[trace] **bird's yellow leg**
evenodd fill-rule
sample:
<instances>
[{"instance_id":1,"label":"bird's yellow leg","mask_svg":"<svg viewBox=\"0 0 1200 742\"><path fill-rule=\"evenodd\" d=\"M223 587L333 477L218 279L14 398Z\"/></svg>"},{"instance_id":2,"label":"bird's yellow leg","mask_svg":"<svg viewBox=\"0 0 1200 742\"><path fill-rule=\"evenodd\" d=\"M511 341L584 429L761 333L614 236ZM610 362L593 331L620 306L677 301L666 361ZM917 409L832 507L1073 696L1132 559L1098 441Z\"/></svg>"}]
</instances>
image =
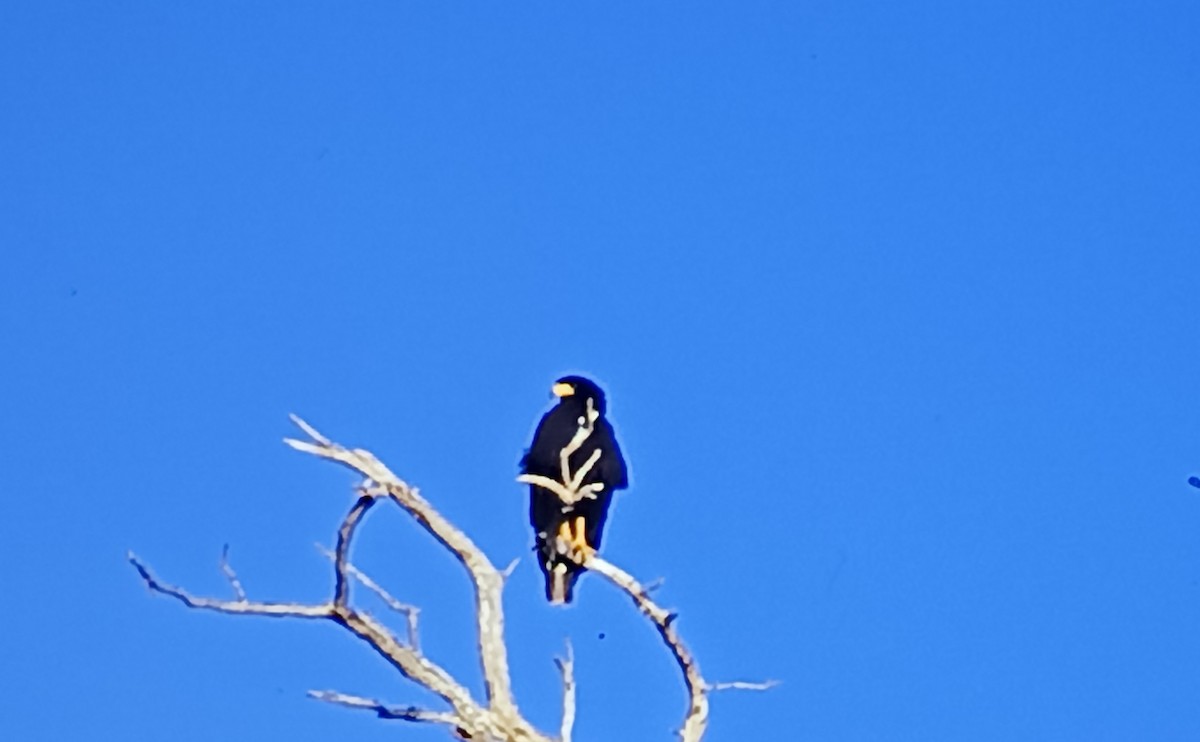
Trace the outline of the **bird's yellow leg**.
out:
<instances>
[{"instance_id":1,"label":"bird's yellow leg","mask_svg":"<svg viewBox=\"0 0 1200 742\"><path fill-rule=\"evenodd\" d=\"M573 543L573 536L571 530L571 525L569 520L565 520L561 523L558 536L568 543Z\"/></svg>"},{"instance_id":2,"label":"bird's yellow leg","mask_svg":"<svg viewBox=\"0 0 1200 742\"><path fill-rule=\"evenodd\" d=\"M575 532L571 544L572 548L582 551L590 556L596 552L586 542L585 521L584 516L577 516L575 519Z\"/></svg>"}]
</instances>

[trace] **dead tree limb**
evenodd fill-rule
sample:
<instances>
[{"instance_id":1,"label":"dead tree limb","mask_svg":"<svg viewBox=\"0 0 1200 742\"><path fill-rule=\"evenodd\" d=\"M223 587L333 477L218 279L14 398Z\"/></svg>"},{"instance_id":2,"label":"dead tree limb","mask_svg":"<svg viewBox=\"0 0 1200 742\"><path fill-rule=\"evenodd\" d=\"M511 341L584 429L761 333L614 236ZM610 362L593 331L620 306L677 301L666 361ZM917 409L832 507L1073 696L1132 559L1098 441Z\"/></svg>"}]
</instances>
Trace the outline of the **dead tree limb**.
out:
<instances>
[{"instance_id":1,"label":"dead tree limb","mask_svg":"<svg viewBox=\"0 0 1200 742\"><path fill-rule=\"evenodd\" d=\"M501 573L468 536L448 521L430 503L367 450L345 448L325 437L298 417L291 418L312 440L284 439L292 448L345 465L365 477L358 497L339 526L335 551L326 553L334 564L333 596L327 603L313 604L251 601L228 560L227 546L218 562L235 595L233 601L197 596L159 579L131 552L127 558L150 590L176 599L189 608L230 614L329 620L357 636L408 679L433 692L445 702L449 710L438 711L388 704L366 697L329 690L309 692L310 698L372 712L381 718L443 725L460 738L480 742L553 742L554 738L534 728L520 713L512 691L505 640L502 592L507 571ZM421 653L417 640L417 608L400 602L351 564L349 556L353 537L369 510L385 498L407 512L463 565L474 587L478 653L485 683L486 701L478 703L462 683ZM697 663L674 627L676 616L650 599L648 589L615 565L588 552L569 553L579 564L599 574L630 597L641 612L651 620L680 667L690 698L680 734L683 742L700 742L709 716L708 692L728 687L757 688L771 685L740 682L710 685L702 676ZM586 441L595 418L590 413L563 456L563 482L540 477L536 483L556 492L566 507L595 493L594 486L580 483L598 459L597 450L575 474L568 470L565 459ZM400 641L386 625L351 605L352 582L360 582L408 619L408 641ZM571 742L576 712L575 660L569 644L564 658L556 660L563 682L562 717L558 742ZM560 539L558 547L566 552L568 545Z\"/></svg>"},{"instance_id":2,"label":"dead tree limb","mask_svg":"<svg viewBox=\"0 0 1200 742\"><path fill-rule=\"evenodd\" d=\"M473 541L444 517L412 487L398 477L372 454L364 449L347 449L327 439L293 414L292 420L310 435L312 442L285 439L285 443L298 450L340 463L358 472L366 478L368 490L388 497L415 518L420 525L453 554L466 570L475 590L477 640L484 677L489 711L507 727L526 736L535 735L536 731L521 717L512 693L504 634L504 621L501 595L504 581L502 575Z\"/></svg>"},{"instance_id":3,"label":"dead tree limb","mask_svg":"<svg viewBox=\"0 0 1200 742\"><path fill-rule=\"evenodd\" d=\"M345 567L346 573L379 597L387 606L405 618L407 631L407 645L419 650L419 623L420 607L399 601L372 579L352 564L346 562ZM318 543L317 548L325 556L336 563L336 554Z\"/></svg>"},{"instance_id":4,"label":"dead tree limb","mask_svg":"<svg viewBox=\"0 0 1200 742\"><path fill-rule=\"evenodd\" d=\"M354 610L349 604L348 550L355 529L375 498L370 495L363 495L355 503L339 528L338 550L335 554L335 587L333 600L320 604L284 603L249 601L239 594L237 600L222 600L194 596L185 590L161 581L132 552L127 557L150 590L175 598L190 608L233 614L330 620L362 639L404 676L438 695L452 708L455 727L478 739L549 741L544 735L508 734L509 730L492 713L475 702L468 691L441 667L419 653L416 648L400 642L387 627L369 615ZM430 719L402 716L392 716L412 721Z\"/></svg>"},{"instance_id":5,"label":"dead tree limb","mask_svg":"<svg viewBox=\"0 0 1200 742\"><path fill-rule=\"evenodd\" d=\"M309 691L308 696L314 699L351 708L373 711L379 718L445 724L458 728L459 720L454 714L424 710L413 707L390 706L376 700L332 691Z\"/></svg>"},{"instance_id":6,"label":"dead tree limb","mask_svg":"<svg viewBox=\"0 0 1200 742\"><path fill-rule=\"evenodd\" d=\"M576 685L574 671L574 656L572 646L568 639L566 646L566 652L564 657L555 660L562 678L563 688L562 713L560 729L560 742L572 742L572 738L576 712Z\"/></svg>"}]
</instances>

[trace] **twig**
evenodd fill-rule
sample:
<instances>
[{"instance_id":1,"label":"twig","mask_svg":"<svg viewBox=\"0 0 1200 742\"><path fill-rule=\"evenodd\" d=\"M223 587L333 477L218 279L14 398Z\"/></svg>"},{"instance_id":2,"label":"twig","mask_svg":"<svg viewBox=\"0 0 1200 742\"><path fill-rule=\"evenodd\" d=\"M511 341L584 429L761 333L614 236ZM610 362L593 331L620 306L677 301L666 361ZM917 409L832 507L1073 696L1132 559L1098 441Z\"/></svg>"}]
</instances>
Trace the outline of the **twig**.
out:
<instances>
[{"instance_id":1,"label":"twig","mask_svg":"<svg viewBox=\"0 0 1200 742\"><path fill-rule=\"evenodd\" d=\"M229 549L229 545L225 544L223 548L221 557L219 561L219 567L226 577L230 584L238 601L242 602L246 602L247 598L243 586L228 560Z\"/></svg>"},{"instance_id":2,"label":"twig","mask_svg":"<svg viewBox=\"0 0 1200 742\"><path fill-rule=\"evenodd\" d=\"M575 492L579 492L584 478L594 466L601 456L601 452L600 448L596 448L580 468L570 480L570 489Z\"/></svg>"},{"instance_id":3,"label":"twig","mask_svg":"<svg viewBox=\"0 0 1200 742\"><path fill-rule=\"evenodd\" d=\"M430 711L413 707L389 706L379 701L329 690L323 691L312 690L307 695L311 698L325 702L352 708L372 711L380 718L384 719L446 724L461 727L465 722L453 713Z\"/></svg>"},{"instance_id":4,"label":"twig","mask_svg":"<svg viewBox=\"0 0 1200 742\"><path fill-rule=\"evenodd\" d=\"M515 481L538 486L552 491L561 499L565 502L572 501L574 494L569 488L558 481L541 475L525 474L520 474Z\"/></svg>"},{"instance_id":5,"label":"twig","mask_svg":"<svg viewBox=\"0 0 1200 742\"><path fill-rule=\"evenodd\" d=\"M510 561L510 562L500 573L503 579L507 580L512 574L521 561L520 557L517 557Z\"/></svg>"},{"instance_id":6,"label":"twig","mask_svg":"<svg viewBox=\"0 0 1200 742\"><path fill-rule=\"evenodd\" d=\"M603 489L603 483L595 483L583 486L578 489L573 489L556 480L541 475L527 474L517 476L516 481L523 483L536 485L552 491L563 501L565 508L585 499L595 499L596 493Z\"/></svg>"},{"instance_id":7,"label":"twig","mask_svg":"<svg viewBox=\"0 0 1200 742\"><path fill-rule=\"evenodd\" d=\"M555 663L561 673L563 686L563 708L560 732L560 742L572 742L572 736L576 713L576 685L574 671L574 659L572 646L568 638L566 642L566 650L564 658L556 658Z\"/></svg>"},{"instance_id":8,"label":"twig","mask_svg":"<svg viewBox=\"0 0 1200 742\"><path fill-rule=\"evenodd\" d=\"M419 650L418 624L420 607L399 601L368 576L348 561L345 565L346 573L377 595L388 607L404 616L406 620L407 630L407 642L410 647ZM316 544L316 548L325 556L332 561L336 560L336 554L320 544Z\"/></svg>"},{"instance_id":9,"label":"twig","mask_svg":"<svg viewBox=\"0 0 1200 742\"><path fill-rule=\"evenodd\" d=\"M779 685L781 681L773 680L759 682L741 681L734 681L713 683L708 685L707 690L714 692L728 690L741 690L764 691Z\"/></svg>"},{"instance_id":10,"label":"twig","mask_svg":"<svg viewBox=\"0 0 1200 742\"><path fill-rule=\"evenodd\" d=\"M366 643L405 677L426 688L446 701L463 724L462 728L474 735L489 735L501 738L514 728L508 720L501 718L491 710L482 708L472 699L469 691L439 666L421 655L413 648L403 644L383 625L368 615L353 610L347 602L345 557L354 529L369 506L360 498L348 513L339 530L339 559L335 559L337 578L342 587L335 589L335 596L343 596L343 600L315 605L295 603L273 603L244 600L229 601L197 597L180 588L161 581L132 553L128 554L129 561L150 590L175 598L190 608L215 611L228 614L319 619L328 619L345 628ZM547 738L528 727L530 732L525 738L535 742L549 742ZM522 733L529 725L524 720Z\"/></svg>"},{"instance_id":11,"label":"twig","mask_svg":"<svg viewBox=\"0 0 1200 742\"><path fill-rule=\"evenodd\" d=\"M348 560L348 555L351 538L358 524L366 513L375 504L375 497L370 494L362 494L347 515L339 531L334 561L335 565L335 578L334 605L345 609L349 598L349 582L346 578L349 565Z\"/></svg>"},{"instance_id":12,"label":"twig","mask_svg":"<svg viewBox=\"0 0 1200 742\"><path fill-rule=\"evenodd\" d=\"M573 481L569 468L569 458L582 444L594 429L594 423L600 414L595 410L593 398L588 397L586 404L586 411L584 417L579 418L579 427L572 439L560 452L560 462L562 482L569 483Z\"/></svg>"},{"instance_id":13,"label":"twig","mask_svg":"<svg viewBox=\"0 0 1200 742\"><path fill-rule=\"evenodd\" d=\"M569 460L571 455L578 450L594 430L594 423L599 415L593 405L593 401L590 397L587 401L587 410L584 417L579 417L579 426L571 440L560 452L560 464L561 482L548 477L534 474L521 474L516 481L538 486L551 491L562 501L563 512L566 512L583 499L595 499L597 495L604 487L603 483L583 484L583 480L599 460L602 454L600 448L594 449L588 458L574 474L571 474Z\"/></svg>"},{"instance_id":14,"label":"twig","mask_svg":"<svg viewBox=\"0 0 1200 742\"><path fill-rule=\"evenodd\" d=\"M332 604L309 605L297 603L281 603L257 602L244 600L228 601L194 596L182 589L159 580L131 551L126 556L150 590L177 599L189 608L232 614L306 618L330 618L333 611Z\"/></svg>"},{"instance_id":15,"label":"twig","mask_svg":"<svg viewBox=\"0 0 1200 742\"><path fill-rule=\"evenodd\" d=\"M289 413L289 419L296 425L315 442L323 446L329 446L334 445L332 441L318 432L318 431L297 415Z\"/></svg>"}]
</instances>

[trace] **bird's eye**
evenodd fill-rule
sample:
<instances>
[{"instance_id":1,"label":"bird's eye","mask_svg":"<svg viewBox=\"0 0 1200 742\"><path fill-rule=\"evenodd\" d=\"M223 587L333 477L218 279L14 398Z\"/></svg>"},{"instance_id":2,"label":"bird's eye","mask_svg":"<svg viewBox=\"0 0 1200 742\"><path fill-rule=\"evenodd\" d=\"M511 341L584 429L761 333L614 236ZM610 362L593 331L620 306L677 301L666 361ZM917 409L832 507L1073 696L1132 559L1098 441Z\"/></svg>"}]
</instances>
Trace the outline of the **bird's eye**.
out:
<instances>
[{"instance_id":1,"label":"bird's eye","mask_svg":"<svg viewBox=\"0 0 1200 742\"><path fill-rule=\"evenodd\" d=\"M575 389L571 384L563 382L558 382L552 388L552 393L556 396L561 398L571 396L575 393Z\"/></svg>"}]
</instances>

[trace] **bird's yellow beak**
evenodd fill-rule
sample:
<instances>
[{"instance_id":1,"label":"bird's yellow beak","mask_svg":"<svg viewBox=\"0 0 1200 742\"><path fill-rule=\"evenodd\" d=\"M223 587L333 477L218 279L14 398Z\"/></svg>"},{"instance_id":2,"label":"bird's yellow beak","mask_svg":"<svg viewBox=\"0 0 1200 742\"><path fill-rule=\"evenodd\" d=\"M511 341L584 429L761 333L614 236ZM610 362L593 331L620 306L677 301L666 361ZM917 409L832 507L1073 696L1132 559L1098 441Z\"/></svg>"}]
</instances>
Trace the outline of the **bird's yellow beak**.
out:
<instances>
[{"instance_id":1,"label":"bird's yellow beak","mask_svg":"<svg viewBox=\"0 0 1200 742\"><path fill-rule=\"evenodd\" d=\"M575 392L575 388L571 384L563 382L553 384L552 392L555 396L560 398L572 396Z\"/></svg>"}]
</instances>

